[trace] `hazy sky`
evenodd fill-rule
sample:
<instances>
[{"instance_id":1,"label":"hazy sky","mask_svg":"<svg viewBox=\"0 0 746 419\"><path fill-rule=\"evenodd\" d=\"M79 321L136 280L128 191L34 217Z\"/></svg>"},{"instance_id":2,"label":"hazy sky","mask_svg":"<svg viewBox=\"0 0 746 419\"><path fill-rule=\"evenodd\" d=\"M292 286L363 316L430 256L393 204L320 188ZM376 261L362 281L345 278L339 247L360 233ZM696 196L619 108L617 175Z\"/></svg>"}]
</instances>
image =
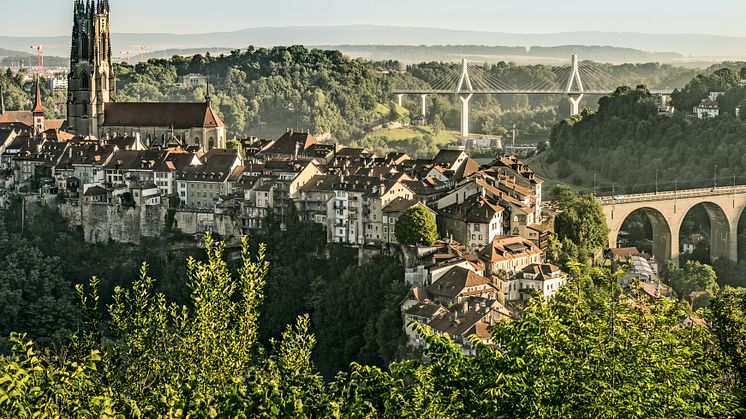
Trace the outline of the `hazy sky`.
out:
<instances>
[{"instance_id":1,"label":"hazy sky","mask_svg":"<svg viewBox=\"0 0 746 419\"><path fill-rule=\"evenodd\" d=\"M746 3L742 0L487 0L202 0L110 0L112 7L112 31L117 32L152 32L195 33L236 30L250 27L273 26L315 26L357 24L377 24L522 33L537 33L596 30L662 33L703 33L746 37ZM0 36L69 35L73 0L2 0L4 16L0 17Z\"/></svg>"}]
</instances>

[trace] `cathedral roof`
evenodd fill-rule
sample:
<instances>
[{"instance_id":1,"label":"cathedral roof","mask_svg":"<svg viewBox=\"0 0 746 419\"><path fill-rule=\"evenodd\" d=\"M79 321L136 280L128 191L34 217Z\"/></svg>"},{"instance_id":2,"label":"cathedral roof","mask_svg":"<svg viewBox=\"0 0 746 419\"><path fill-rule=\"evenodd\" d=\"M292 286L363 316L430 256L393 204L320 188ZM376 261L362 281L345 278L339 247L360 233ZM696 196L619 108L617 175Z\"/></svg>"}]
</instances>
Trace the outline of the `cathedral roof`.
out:
<instances>
[{"instance_id":1,"label":"cathedral roof","mask_svg":"<svg viewBox=\"0 0 746 419\"><path fill-rule=\"evenodd\" d=\"M206 102L186 103L133 102L129 103L112 102L105 104L105 118L104 126L149 127L172 127L176 129L223 127L223 123L217 114Z\"/></svg>"}]
</instances>

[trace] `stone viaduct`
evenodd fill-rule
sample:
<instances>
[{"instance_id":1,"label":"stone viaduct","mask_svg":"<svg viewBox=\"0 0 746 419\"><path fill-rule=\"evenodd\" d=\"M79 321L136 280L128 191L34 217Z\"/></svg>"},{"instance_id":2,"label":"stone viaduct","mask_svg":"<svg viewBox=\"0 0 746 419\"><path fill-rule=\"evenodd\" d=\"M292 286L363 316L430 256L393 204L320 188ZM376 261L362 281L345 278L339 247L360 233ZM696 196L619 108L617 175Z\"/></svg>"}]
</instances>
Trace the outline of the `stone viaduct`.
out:
<instances>
[{"instance_id":1,"label":"stone viaduct","mask_svg":"<svg viewBox=\"0 0 746 419\"><path fill-rule=\"evenodd\" d=\"M609 248L616 248L619 231L627 217L636 210L643 210L650 220L653 230L653 255L659 261L671 260L678 263L680 246L679 234L682 223L688 212L697 205L703 205L711 221L711 253L712 261L723 256L737 261L738 249L737 233L739 220L746 206L746 186L722 187L619 196L598 197L606 218L609 229Z\"/></svg>"}]
</instances>

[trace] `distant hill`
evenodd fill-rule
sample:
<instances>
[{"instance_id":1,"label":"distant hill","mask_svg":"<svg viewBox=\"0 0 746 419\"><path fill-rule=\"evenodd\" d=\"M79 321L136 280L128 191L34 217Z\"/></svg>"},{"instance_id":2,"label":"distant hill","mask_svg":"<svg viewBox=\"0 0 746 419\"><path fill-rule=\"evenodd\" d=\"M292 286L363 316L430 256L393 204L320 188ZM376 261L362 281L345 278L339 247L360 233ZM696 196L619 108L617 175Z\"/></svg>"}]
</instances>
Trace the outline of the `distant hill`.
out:
<instances>
[{"instance_id":1,"label":"distant hill","mask_svg":"<svg viewBox=\"0 0 746 419\"><path fill-rule=\"evenodd\" d=\"M0 66L4 67L17 66L20 62L24 66L29 67L33 67L37 65L37 56L31 53L0 48ZM49 55L45 55L44 60L45 67L57 67L68 66L69 60L70 59L61 57Z\"/></svg>"},{"instance_id":2,"label":"distant hill","mask_svg":"<svg viewBox=\"0 0 746 419\"><path fill-rule=\"evenodd\" d=\"M31 54L18 51L8 50L9 49L0 48L0 57L11 57L24 56L28 56Z\"/></svg>"},{"instance_id":3,"label":"distant hill","mask_svg":"<svg viewBox=\"0 0 746 419\"><path fill-rule=\"evenodd\" d=\"M464 45L432 46L410 46L402 45L398 46L378 45L332 45L319 48L339 50L347 55L372 60L385 60L394 59L407 64L431 61L455 61L466 58L473 62L495 62L499 61L514 62L522 64L566 64L572 54L578 54L584 60L618 64L623 63L662 62L679 61L685 58L679 53L651 53L634 49L605 46L589 46L571 45L551 47L508 47Z\"/></svg>"},{"instance_id":4,"label":"distant hill","mask_svg":"<svg viewBox=\"0 0 746 419\"><path fill-rule=\"evenodd\" d=\"M538 48L564 47L561 53L565 55L573 51L595 53L585 48L603 48L607 46L621 50L610 51L607 59L602 53L596 60L618 62L618 58L630 61L659 59L683 60L692 57L712 57L736 59L746 57L746 38L696 34L659 34L604 32L573 32L538 34L523 34L369 25L349 25L345 26L267 27L253 28L230 32L197 34L133 33L114 34L112 38L114 53L118 56L124 51L136 52L131 45L144 45L151 51L179 50L183 49L204 50L221 46L226 49L266 46L301 44L308 45L420 46L451 45L481 45L489 47L502 46L531 49L531 57ZM6 37L0 37L0 45L7 49L23 51L33 44L69 44L69 36L49 37ZM66 56L70 52L65 48L47 51L48 55ZM371 49L357 48L351 52L371 53ZM681 58L669 57L671 53L682 54ZM569 45L580 47L565 47Z\"/></svg>"}]
</instances>

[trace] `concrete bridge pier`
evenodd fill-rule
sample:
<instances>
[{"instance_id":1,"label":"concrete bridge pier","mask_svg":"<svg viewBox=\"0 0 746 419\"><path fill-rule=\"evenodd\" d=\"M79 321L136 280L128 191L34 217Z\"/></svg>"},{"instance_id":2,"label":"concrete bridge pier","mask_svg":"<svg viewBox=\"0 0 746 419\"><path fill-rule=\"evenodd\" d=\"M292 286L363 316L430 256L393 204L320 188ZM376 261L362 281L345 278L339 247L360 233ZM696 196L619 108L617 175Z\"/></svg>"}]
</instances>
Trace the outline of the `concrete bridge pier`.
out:
<instances>
[{"instance_id":1,"label":"concrete bridge pier","mask_svg":"<svg viewBox=\"0 0 746 419\"><path fill-rule=\"evenodd\" d=\"M670 260L678 267L680 254L679 253L680 246L679 239L679 234L680 230L678 225L670 226L665 219L661 219L649 216L653 231L653 256L659 261L665 261Z\"/></svg>"},{"instance_id":2,"label":"concrete bridge pier","mask_svg":"<svg viewBox=\"0 0 746 419\"><path fill-rule=\"evenodd\" d=\"M653 249L652 253L656 260L662 262L671 260L678 266L679 260L679 240L680 224L676 223L669 223L666 216L657 209L643 207L638 209L643 211L650 221L653 232ZM622 211L618 217L614 207L605 207L607 222L609 226L609 244L610 248L617 248L619 231L623 223L626 219L633 211ZM667 214L670 218L671 214Z\"/></svg>"},{"instance_id":3,"label":"concrete bridge pier","mask_svg":"<svg viewBox=\"0 0 746 419\"><path fill-rule=\"evenodd\" d=\"M728 239L728 258L734 261L738 261L738 223L740 216L730 223L730 229Z\"/></svg>"},{"instance_id":4,"label":"concrete bridge pier","mask_svg":"<svg viewBox=\"0 0 746 419\"><path fill-rule=\"evenodd\" d=\"M421 97L421 116L424 118L422 119L426 119L427 113L427 94L422 94Z\"/></svg>"},{"instance_id":5,"label":"concrete bridge pier","mask_svg":"<svg viewBox=\"0 0 746 419\"><path fill-rule=\"evenodd\" d=\"M474 94L470 94L465 97L460 95L459 97L462 103L461 122L461 136L465 138L469 136L469 102L473 95Z\"/></svg>"},{"instance_id":6,"label":"concrete bridge pier","mask_svg":"<svg viewBox=\"0 0 746 419\"><path fill-rule=\"evenodd\" d=\"M568 95L570 107L570 115L572 116L576 116L580 114L580 105L581 101L584 96L583 94L570 94Z\"/></svg>"},{"instance_id":7,"label":"concrete bridge pier","mask_svg":"<svg viewBox=\"0 0 746 419\"><path fill-rule=\"evenodd\" d=\"M402 107L403 99L404 94L397 94L398 104L399 107Z\"/></svg>"},{"instance_id":8,"label":"concrete bridge pier","mask_svg":"<svg viewBox=\"0 0 746 419\"><path fill-rule=\"evenodd\" d=\"M730 258L731 248L737 252L737 234L735 242L731 240L731 225L737 225L738 219L730 221L725 213L723 209L713 204L705 203L704 206L710 220L711 225L710 236L710 244L711 262L723 257Z\"/></svg>"}]
</instances>

